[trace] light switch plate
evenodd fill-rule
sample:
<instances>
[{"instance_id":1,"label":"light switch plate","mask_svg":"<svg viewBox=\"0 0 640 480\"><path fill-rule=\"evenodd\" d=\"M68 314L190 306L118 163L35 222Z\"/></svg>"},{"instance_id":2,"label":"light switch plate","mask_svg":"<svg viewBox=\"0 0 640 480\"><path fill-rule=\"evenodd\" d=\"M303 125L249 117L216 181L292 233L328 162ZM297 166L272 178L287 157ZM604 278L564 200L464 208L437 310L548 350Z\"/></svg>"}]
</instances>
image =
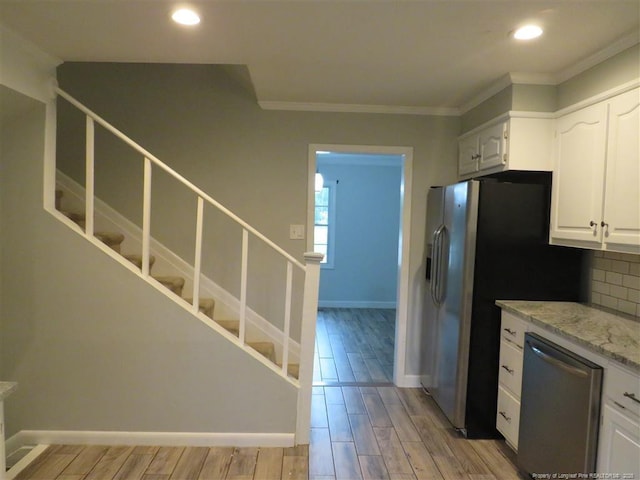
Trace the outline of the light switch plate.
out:
<instances>
[{"instance_id":1,"label":"light switch plate","mask_svg":"<svg viewBox=\"0 0 640 480\"><path fill-rule=\"evenodd\" d=\"M304 225L296 224L291 224L290 227L290 239L294 240L303 239L305 238L305 227Z\"/></svg>"}]
</instances>

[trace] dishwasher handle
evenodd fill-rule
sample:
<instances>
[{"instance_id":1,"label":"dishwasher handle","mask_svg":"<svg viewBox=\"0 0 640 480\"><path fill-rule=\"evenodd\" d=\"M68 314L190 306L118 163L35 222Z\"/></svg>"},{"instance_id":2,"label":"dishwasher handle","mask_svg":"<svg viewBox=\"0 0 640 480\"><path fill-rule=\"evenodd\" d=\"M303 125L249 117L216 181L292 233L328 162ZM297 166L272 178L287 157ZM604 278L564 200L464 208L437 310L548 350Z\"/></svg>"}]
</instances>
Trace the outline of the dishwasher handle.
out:
<instances>
[{"instance_id":1,"label":"dishwasher handle","mask_svg":"<svg viewBox=\"0 0 640 480\"><path fill-rule=\"evenodd\" d=\"M570 374L575 376L586 377L590 374L583 369L577 367L566 361L571 359L565 357L562 353L556 350L547 350L541 345L535 344L527 338L526 343L536 356L537 356L546 362L560 368Z\"/></svg>"}]
</instances>

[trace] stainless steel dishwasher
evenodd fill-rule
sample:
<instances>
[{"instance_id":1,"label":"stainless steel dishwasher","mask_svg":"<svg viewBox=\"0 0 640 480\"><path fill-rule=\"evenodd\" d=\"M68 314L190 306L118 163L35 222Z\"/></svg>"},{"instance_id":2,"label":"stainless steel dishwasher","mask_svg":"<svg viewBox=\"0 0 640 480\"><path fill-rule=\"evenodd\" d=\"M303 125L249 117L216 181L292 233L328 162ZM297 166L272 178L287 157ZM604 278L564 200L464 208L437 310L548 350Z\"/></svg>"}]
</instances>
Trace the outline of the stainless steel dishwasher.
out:
<instances>
[{"instance_id":1,"label":"stainless steel dishwasher","mask_svg":"<svg viewBox=\"0 0 640 480\"><path fill-rule=\"evenodd\" d=\"M588 360L533 333L527 333L525 337L523 367L523 375L517 460L520 468L529 474L587 474L596 472L596 459L602 380L602 368Z\"/></svg>"}]
</instances>

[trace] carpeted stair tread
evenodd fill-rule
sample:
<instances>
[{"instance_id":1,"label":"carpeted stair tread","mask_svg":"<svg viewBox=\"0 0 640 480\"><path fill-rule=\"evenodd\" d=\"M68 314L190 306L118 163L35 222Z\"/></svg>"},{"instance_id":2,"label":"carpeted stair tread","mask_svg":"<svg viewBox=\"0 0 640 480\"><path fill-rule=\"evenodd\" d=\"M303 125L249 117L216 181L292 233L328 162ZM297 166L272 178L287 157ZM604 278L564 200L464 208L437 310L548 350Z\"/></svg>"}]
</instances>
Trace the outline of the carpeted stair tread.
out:
<instances>
[{"instance_id":1,"label":"carpeted stair tread","mask_svg":"<svg viewBox=\"0 0 640 480\"><path fill-rule=\"evenodd\" d=\"M56 189L55 192L55 206L56 210L60 210L61 208L61 203L63 195L63 191L61 190Z\"/></svg>"},{"instance_id":2,"label":"carpeted stair tread","mask_svg":"<svg viewBox=\"0 0 640 480\"><path fill-rule=\"evenodd\" d=\"M203 313L209 317L213 319L213 316L215 304L215 300L212 298L199 298L199 310ZM193 304L193 298L184 298L189 304Z\"/></svg>"},{"instance_id":3,"label":"carpeted stair tread","mask_svg":"<svg viewBox=\"0 0 640 480\"><path fill-rule=\"evenodd\" d=\"M299 364L295 363L289 363L287 368L288 374L288 375L297 379L299 378ZM282 363L277 363L278 367L282 368Z\"/></svg>"},{"instance_id":4,"label":"carpeted stair tread","mask_svg":"<svg viewBox=\"0 0 640 480\"><path fill-rule=\"evenodd\" d=\"M96 231L93 236L120 254L121 245L124 240L124 235L118 232L112 232ZM258 341L256 342L247 342L246 345L252 348L270 361L282 368L282 364L276 363L276 353L274 343L269 341ZM164 276L151 276L172 292L181 297L185 282L183 277L168 275ZM63 191L55 189L55 208L67 217L84 229L86 222L86 217L84 213L63 211L62 206ZM199 303L199 311L213 319L214 315L215 300L211 298L200 298ZM239 337L239 320L215 319L218 324L235 336ZM141 269L142 265L142 254L127 254L122 256ZM288 375L295 378L299 377L299 364L289 363L287 367ZM155 263L155 256L149 255L149 268ZM183 299L190 304L194 303L192 297Z\"/></svg>"},{"instance_id":5,"label":"carpeted stair tread","mask_svg":"<svg viewBox=\"0 0 640 480\"><path fill-rule=\"evenodd\" d=\"M135 265L140 269L142 268L142 255L138 254L127 254L122 256L126 259ZM155 258L153 255L149 255L149 268L151 268L155 262Z\"/></svg>"},{"instance_id":6,"label":"carpeted stair tread","mask_svg":"<svg viewBox=\"0 0 640 480\"><path fill-rule=\"evenodd\" d=\"M246 344L268 359L274 363L276 362L275 349L273 342L249 342Z\"/></svg>"},{"instance_id":7,"label":"carpeted stair tread","mask_svg":"<svg viewBox=\"0 0 640 480\"><path fill-rule=\"evenodd\" d=\"M236 336L239 336L239 320L232 320L216 319L215 321L225 329L231 333Z\"/></svg>"},{"instance_id":8,"label":"carpeted stair tread","mask_svg":"<svg viewBox=\"0 0 640 480\"><path fill-rule=\"evenodd\" d=\"M182 296L182 291L184 286L185 280L183 277L173 276L151 276L153 278L178 296Z\"/></svg>"},{"instance_id":9,"label":"carpeted stair tread","mask_svg":"<svg viewBox=\"0 0 640 480\"><path fill-rule=\"evenodd\" d=\"M61 210L59 210L60 212L70 219L75 223L84 228L86 221L86 217L84 213L72 212Z\"/></svg>"},{"instance_id":10,"label":"carpeted stair tread","mask_svg":"<svg viewBox=\"0 0 640 480\"><path fill-rule=\"evenodd\" d=\"M118 232L94 232L94 236L118 253L120 253L121 244L124 240L124 235Z\"/></svg>"}]
</instances>

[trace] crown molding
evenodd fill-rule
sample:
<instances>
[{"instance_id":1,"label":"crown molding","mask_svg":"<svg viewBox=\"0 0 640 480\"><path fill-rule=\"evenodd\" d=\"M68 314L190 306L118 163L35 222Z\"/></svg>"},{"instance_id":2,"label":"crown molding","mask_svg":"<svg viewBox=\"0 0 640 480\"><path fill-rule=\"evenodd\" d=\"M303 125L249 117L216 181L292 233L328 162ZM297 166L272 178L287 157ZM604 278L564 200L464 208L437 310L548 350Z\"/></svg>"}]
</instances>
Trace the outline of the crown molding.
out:
<instances>
[{"instance_id":1,"label":"crown molding","mask_svg":"<svg viewBox=\"0 0 640 480\"><path fill-rule=\"evenodd\" d=\"M585 58L555 75L556 80L556 84L560 84L598 64L635 45L640 43L640 32L634 30L608 46Z\"/></svg>"},{"instance_id":2,"label":"crown molding","mask_svg":"<svg viewBox=\"0 0 640 480\"><path fill-rule=\"evenodd\" d=\"M468 101L460 106L459 110L461 115L469 111L482 103L512 84L512 82L510 74L505 74L499 78L488 87L477 94Z\"/></svg>"},{"instance_id":3,"label":"crown molding","mask_svg":"<svg viewBox=\"0 0 640 480\"><path fill-rule=\"evenodd\" d=\"M424 107L402 106L380 105L354 104L324 103L288 102L284 101L259 101L258 103L261 108L265 110L309 111L318 112L351 113L397 114L408 115L439 116L457 116L461 114L459 108L436 107Z\"/></svg>"},{"instance_id":4,"label":"crown molding","mask_svg":"<svg viewBox=\"0 0 640 480\"><path fill-rule=\"evenodd\" d=\"M555 74L543 74L520 72L510 72L500 77L487 88L473 97L467 102L461 105L459 109L461 115L466 113L510 85L519 84L542 85L547 85L556 86L576 76L594 66L639 43L640 43L640 33L635 31L622 37L615 42L565 69Z\"/></svg>"},{"instance_id":5,"label":"crown molding","mask_svg":"<svg viewBox=\"0 0 640 480\"><path fill-rule=\"evenodd\" d=\"M557 76L553 74L527 73L528 72L512 72L508 74L511 80L511 84L548 85L552 86L557 85Z\"/></svg>"}]
</instances>

